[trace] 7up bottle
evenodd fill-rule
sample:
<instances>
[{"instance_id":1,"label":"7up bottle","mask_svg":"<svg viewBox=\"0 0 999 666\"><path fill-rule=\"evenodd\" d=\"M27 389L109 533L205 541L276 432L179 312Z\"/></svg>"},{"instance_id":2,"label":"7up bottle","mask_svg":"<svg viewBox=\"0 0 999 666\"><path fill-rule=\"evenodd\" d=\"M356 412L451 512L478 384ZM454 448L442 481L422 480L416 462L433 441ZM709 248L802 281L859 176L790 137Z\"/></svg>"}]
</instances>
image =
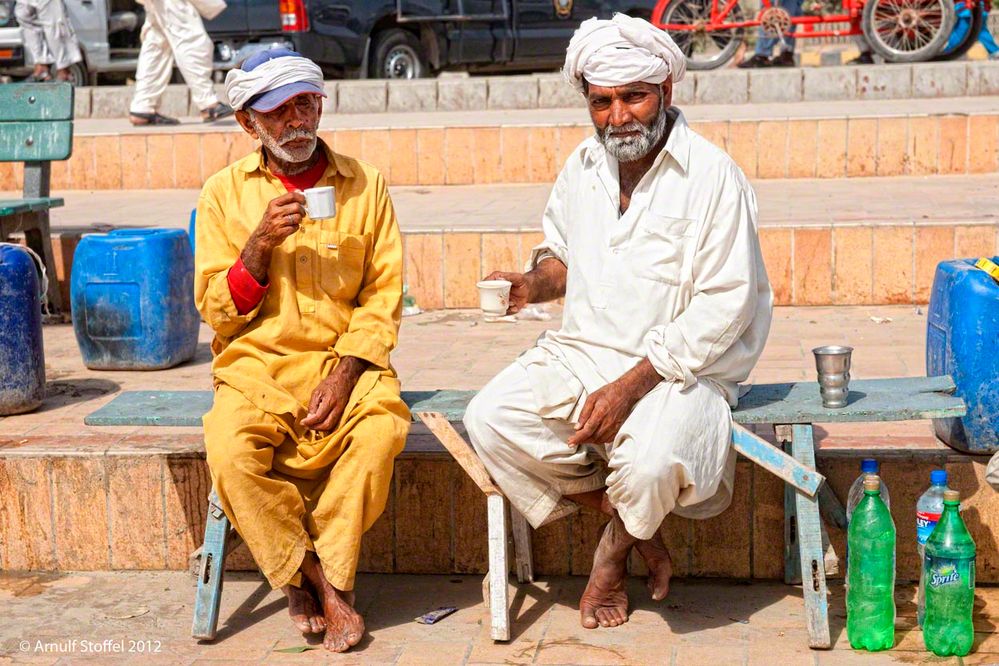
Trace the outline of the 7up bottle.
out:
<instances>
[{"instance_id":1,"label":"7up bottle","mask_svg":"<svg viewBox=\"0 0 999 666\"><path fill-rule=\"evenodd\" d=\"M925 614L923 632L926 648L938 656L966 656L972 647L974 636L972 620L975 578L975 545L959 513L959 492L947 489L944 494L944 512L925 545L924 569L925 585Z\"/></svg>"}]
</instances>

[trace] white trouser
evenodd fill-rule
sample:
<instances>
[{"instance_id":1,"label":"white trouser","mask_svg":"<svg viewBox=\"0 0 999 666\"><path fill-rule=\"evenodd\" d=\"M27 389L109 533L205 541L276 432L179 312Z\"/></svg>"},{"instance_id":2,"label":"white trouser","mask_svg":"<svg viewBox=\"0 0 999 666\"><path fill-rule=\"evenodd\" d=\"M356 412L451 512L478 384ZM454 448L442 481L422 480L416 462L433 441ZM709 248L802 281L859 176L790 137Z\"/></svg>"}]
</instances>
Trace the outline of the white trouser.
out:
<instances>
[{"instance_id":1,"label":"white trouser","mask_svg":"<svg viewBox=\"0 0 999 666\"><path fill-rule=\"evenodd\" d=\"M570 421L538 417L539 407L527 371L516 361L488 383L468 405L464 422L473 445L487 470L514 507L536 528L576 510L563 496L607 487L607 496L630 534L639 539L650 539L670 512L689 518L708 518L722 512L731 502L736 454L731 446L731 411L721 391L702 381L682 392L677 384L663 382L638 402L611 445L571 448L565 443L575 429Z\"/></svg>"},{"instance_id":2,"label":"white trouser","mask_svg":"<svg viewBox=\"0 0 999 666\"><path fill-rule=\"evenodd\" d=\"M58 71L81 61L82 57L75 33L70 23L62 0L18 0L15 6L15 16L20 26L25 48L33 62L37 64L54 65Z\"/></svg>"},{"instance_id":3,"label":"white trouser","mask_svg":"<svg viewBox=\"0 0 999 666\"><path fill-rule=\"evenodd\" d=\"M219 102L212 85L213 60L213 44L204 27L201 17L191 3L186 0L144 0L146 15L141 34L141 46L136 75L136 89L130 108L135 113L156 113L170 79L174 60L191 91L192 100L199 109L206 110Z\"/></svg>"}]
</instances>

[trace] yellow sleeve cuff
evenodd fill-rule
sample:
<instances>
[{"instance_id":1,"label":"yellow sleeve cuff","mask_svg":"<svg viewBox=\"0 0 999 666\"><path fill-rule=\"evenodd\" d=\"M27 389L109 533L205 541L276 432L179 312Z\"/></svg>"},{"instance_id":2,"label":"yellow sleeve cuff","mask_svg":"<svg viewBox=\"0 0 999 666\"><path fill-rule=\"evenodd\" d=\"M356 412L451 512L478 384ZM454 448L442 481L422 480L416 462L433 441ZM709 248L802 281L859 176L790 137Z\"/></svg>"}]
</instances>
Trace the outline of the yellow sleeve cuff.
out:
<instances>
[{"instance_id":1,"label":"yellow sleeve cuff","mask_svg":"<svg viewBox=\"0 0 999 666\"><path fill-rule=\"evenodd\" d=\"M375 366L387 369L389 365L389 359L391 347L376 339L374 335L360 331L351 331L339 338L335 344L334 349L340 357L351 356L363 359Z\"/></svg>"}]
</instances>

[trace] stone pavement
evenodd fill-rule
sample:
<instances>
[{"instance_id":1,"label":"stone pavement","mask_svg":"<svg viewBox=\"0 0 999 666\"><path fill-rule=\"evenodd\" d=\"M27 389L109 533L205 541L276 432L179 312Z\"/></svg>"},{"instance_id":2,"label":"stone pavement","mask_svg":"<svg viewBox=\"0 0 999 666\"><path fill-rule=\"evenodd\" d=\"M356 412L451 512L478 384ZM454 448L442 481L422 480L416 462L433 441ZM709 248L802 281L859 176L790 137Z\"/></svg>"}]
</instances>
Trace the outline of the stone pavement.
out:
<instances>
[{"instance_id":1,"label":"stone pavement","mask_svg":"<svg viewBox=\"0 0 999 666\"><path fill-rule=\"evenodd\" d=\"M759 202L761 227L792 227L834 225L996 224L999 208L999 180L992 174L959 176L912 176L877 178L760 180L753 181ZM539 230L541 217L552 185L546 184L514 184L390 187L403 232L464 230L491 231ZM51 211L52 231L127 226L151 226L187 229L190 210L196 205L198 190L191 190L57 191L52 195L65 197L66 205ZM1 197L15 194L0 192Z\"/></svg>"},{"instance_id":2,"label":"stone pavement","mask_svg":"<svg viewBox=\"0 0 999 666\"><path fill-rule=\"evenodd\" d=\"M833 585L830 596L832 651L808 650L800 590L777 583L675 580L667 600L654 605L638 579L630 580L631 620L619 628L588 630L580 628L576 606L586 578L554 577L514 589L512 639L509 643L492 643L478 576L361 575L358 581L358 607L366 618L368 635L356 649L345 655L327 654L315 638L304 639L288 621L283 596L254 575L230 575L225 583L218 640L209 644L189 638L194 588L187 573L0 574L0 599L5 611L0 620L0 663L77 664L341 663L449 666L453 664L659 664L671 666L779 665L978 664L999 664L999 642L995 634L999 588L979 588L976 592L976 652L964 658L936 658L924 650L921 632L914 627L913 586L897 587L896 647L891 652L865 653L850 650L844 628L845 617L842 585ZM460 610L432 626L413 622L416 616L447 604ZM279 651L305 647L314 649L296 654Z\"/></svg>"}]
</instances>

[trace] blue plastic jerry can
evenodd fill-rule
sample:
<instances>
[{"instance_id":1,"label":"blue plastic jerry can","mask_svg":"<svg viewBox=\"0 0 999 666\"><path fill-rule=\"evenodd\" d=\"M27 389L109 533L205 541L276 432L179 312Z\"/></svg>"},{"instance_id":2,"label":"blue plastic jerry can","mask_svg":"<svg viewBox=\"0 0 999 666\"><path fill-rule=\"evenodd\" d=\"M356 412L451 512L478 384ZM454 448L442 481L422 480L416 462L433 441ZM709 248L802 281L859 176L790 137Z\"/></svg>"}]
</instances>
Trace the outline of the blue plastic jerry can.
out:
<instances>
[{"instance_id":1,"label":"blue plastic jerry can","mask_svg":"<svg viewBox=\"0 0 999 666\"><path fill-rule=\"evenodd\" d=\"M41 405L45 392L45 375L42 330L41 296L36 264L27 250L14 244L0 243L0 417L30 411Z\"/></svg>"},{"instance_id":2,"label":"blue plastic jerry can","mask_svg":"<svg viewBox=\"0 0 999 666\"><path fill-rule=\"evenodd\" d=\"M83 359L88 368L102 370L145 370L169 368L191 358L196 352L200 319L194 304L193 283L193 258L187 234L180 229L119 229L107 234L91 234L83 237L75 252L71 280L72 313L74 330Z\"/></svg>"},{"instance_id":3,"label":"blue plastic jerry can","mask_svg":"<svg viewBox=\"0 0 999 666\"><path fill-rule=\"evenodd\" d=\"M999 257L988 260L966 259L941 262L937 267L932 291L928 317L926 355L928 376L951 374L957 387L956 393L967 403L967 415L961 418L934 419L934 426L937 436L953 448L970 453L991 453L999 450L999 265Z\"/></svg>"}]
</instances>

